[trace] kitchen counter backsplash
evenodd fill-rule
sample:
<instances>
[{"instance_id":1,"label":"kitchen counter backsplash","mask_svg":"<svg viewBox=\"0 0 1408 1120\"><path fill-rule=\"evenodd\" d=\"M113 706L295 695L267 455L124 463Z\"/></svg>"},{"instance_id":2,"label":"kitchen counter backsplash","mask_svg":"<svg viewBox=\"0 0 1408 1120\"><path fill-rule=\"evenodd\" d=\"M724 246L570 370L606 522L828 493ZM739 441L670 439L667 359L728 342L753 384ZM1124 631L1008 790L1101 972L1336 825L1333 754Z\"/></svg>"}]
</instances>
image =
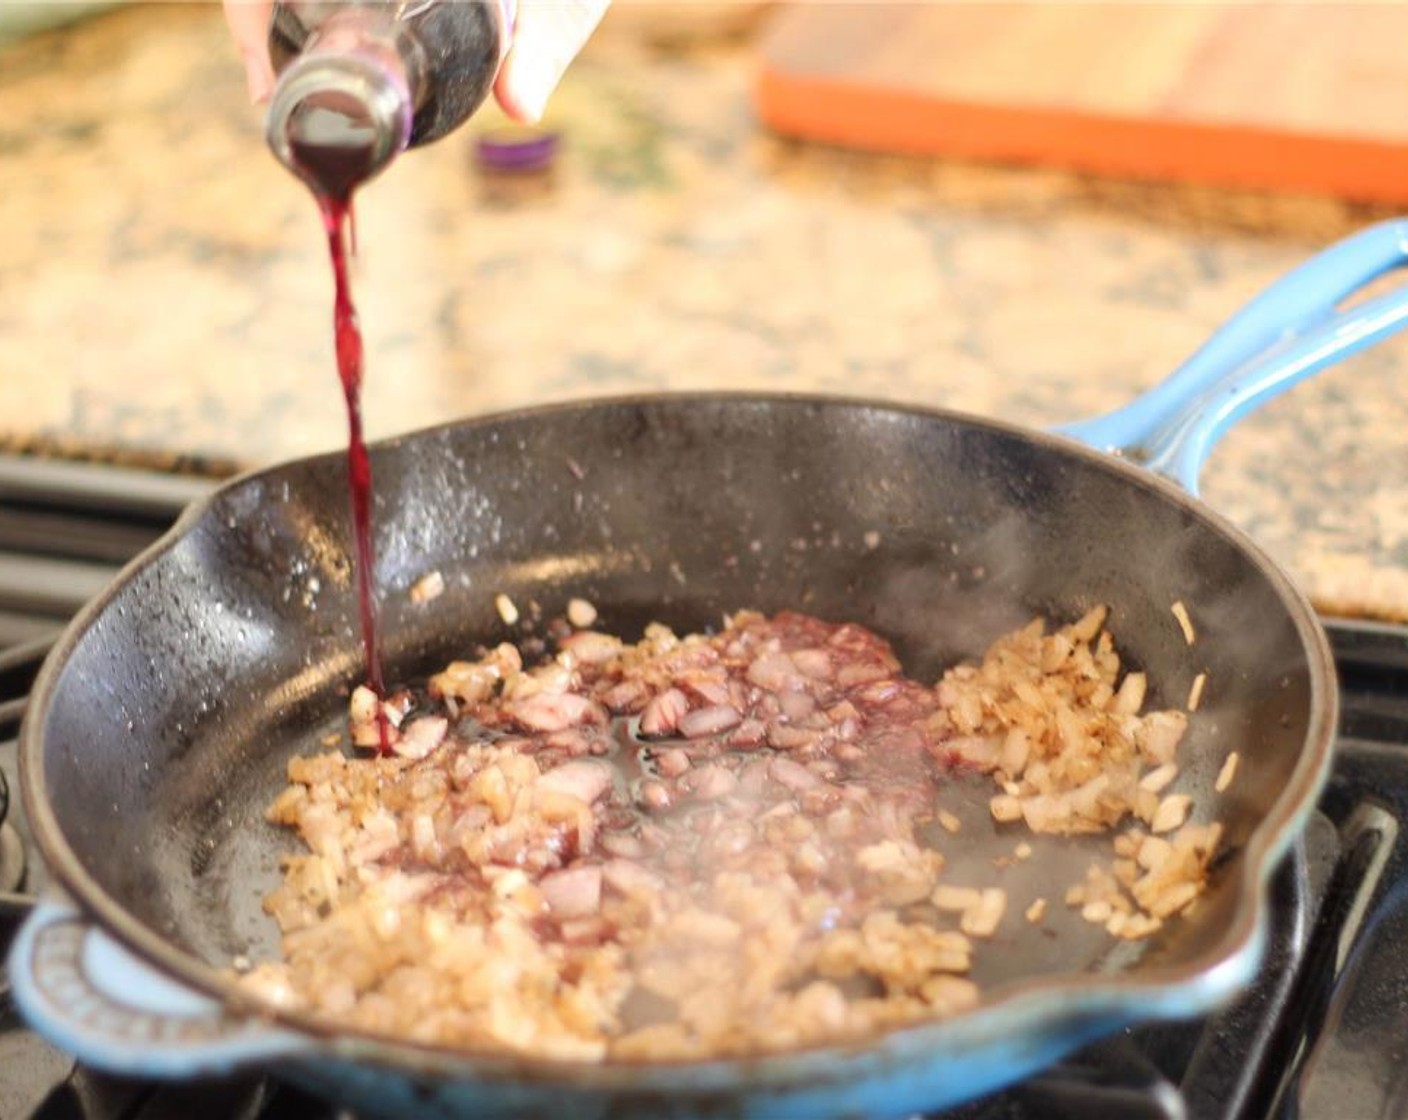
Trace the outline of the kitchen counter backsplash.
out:
<instances>
[{"instance_id":1,"label":"kitchen counter backsplash","mask_svg":"<svg viewBox=\"0 0 1408 1120\"><path fill-rule=\"evenodd\" d=\"M1194 188L1101 182L1050 172L867 156L799 146L764 135L750 111L747 36L651 38L644 13L609 20L549 109L564 146L550 174L519 179L488 177L472 163L474 132L503 124L487 115L468 130L404 158L359 198L356 289L368 346L365 412L370 436L386 436L474 413L601 394L682 389L814 390L936 405L1042 427L1115 407L1161 378L1257 290L1328 242L1384 215L1329 200L1245 195ZM313 201L268 155L216 6L163 4L115 11L0 50L0 447L220 472L341 446L345 426L331 352L331 278ZM1396 339L1297 389L1236 429L1216 454L1205 478L1205 497L1289 567L1326 611L1408 620L1408 339Z\"/></svg>"}]
</instances>

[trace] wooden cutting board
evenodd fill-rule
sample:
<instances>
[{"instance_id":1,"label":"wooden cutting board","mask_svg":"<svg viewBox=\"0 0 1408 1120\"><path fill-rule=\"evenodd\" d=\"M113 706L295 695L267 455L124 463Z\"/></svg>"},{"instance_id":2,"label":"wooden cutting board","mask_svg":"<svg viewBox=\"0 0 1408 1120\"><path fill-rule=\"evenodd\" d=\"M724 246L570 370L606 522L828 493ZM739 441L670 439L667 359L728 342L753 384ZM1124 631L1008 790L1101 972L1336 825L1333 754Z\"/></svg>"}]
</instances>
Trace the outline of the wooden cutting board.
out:
<instances>
[{"instance_id":1,"label":"wooden cutting board","mask_svg":"<svg viewBox=\"0 0 1408 1120\"><path fill-rule=\"evenodd\" d=\"M1408 203L1408 3L1050 3L1023 4L927 3L805 3L780 9L763 36L756 104L764 123L782 134L862 149L1056 165L1114 175L1337 194L1357 199Z\"/></svg>"}]
</instances>

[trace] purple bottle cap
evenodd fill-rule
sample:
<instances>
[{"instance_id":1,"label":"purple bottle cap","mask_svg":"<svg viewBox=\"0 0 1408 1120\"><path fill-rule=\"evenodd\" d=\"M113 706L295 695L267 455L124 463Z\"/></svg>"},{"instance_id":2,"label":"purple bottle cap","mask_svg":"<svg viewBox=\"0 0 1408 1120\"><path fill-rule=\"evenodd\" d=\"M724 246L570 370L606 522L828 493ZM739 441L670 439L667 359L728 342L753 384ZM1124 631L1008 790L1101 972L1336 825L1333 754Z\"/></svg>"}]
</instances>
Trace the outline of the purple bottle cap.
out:
<instances>
[{"instance_id":1,"label":"purple bottle cap","mask_svg":"<svg viewBox=\"0 0 1408 1120\"><path fill-rule=\"evenodd\" d=\"M492 171L527 173L545 170L553 164L559 145L559 136L556 132L533 129L497 129L479 136L476 146L476 156L481 167Z\"/></svg>"}]
</instances>

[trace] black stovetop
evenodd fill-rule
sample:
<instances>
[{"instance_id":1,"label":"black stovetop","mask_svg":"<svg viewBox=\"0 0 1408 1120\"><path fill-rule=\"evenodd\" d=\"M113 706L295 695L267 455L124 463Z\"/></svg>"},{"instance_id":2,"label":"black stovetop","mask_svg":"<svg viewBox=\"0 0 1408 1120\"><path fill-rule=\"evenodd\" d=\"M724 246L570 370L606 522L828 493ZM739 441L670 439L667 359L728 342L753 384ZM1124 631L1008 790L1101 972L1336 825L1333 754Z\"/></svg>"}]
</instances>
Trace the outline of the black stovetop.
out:
<instances>
[{"instance_id":1,"label":"black stovetop","mask_svg":"<svg viewBox=\"0 0 1408 1120\"><path fill-rule=\"evenodd\" d=\"M1355 1120L1408 1115L1408 903L1408 836L1399 835L1408 815L1408 628L1327 620L1342 688L1342 712L1332 777L1306 832L1276 876L1270 949L1254 984L1236 1003L1205 1019L1139 1026L1105 1039L1012 1089L945 1114L950 1120L1116 1120L1293 1117ZM14 788L16 733L30 682L50 641L68 615L116 574L117 566L156 536L209 483L96 468L0 459L0 774ZM334 1120L339 1111L264 1076L159 1086L106 1077L87 1071L25 1029L0 981L0 1120ZM5 948L31 894L43 884L43 869L28 848L17 798L0 833L0 940Z\"/></svg>"}]
</instances>

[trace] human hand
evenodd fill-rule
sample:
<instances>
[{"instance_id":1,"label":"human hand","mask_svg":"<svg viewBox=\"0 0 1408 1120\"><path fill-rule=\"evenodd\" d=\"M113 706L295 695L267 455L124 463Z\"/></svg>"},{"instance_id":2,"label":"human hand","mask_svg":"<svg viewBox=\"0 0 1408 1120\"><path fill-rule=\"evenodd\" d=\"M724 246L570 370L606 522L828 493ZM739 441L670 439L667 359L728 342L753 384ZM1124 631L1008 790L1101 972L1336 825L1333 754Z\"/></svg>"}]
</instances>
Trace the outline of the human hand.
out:
<instances>
[{"instance_id":1,"label":"human hand","mask_svg":"<svg viewBox=\"0 0 1408 1120\"><path fill-rule=\"evenodd\" d=\"M547 102L569 64L581 50L605 12L610 0L518 0L513 37L494 87L496 99L508 115L521 122L533 123L540 119ZM226 19L245 66L248 94L256 103L265 101L273 90L275 79L267 48L268 23L274 0L223 0Z\"/></svg>"}]
</instances>

